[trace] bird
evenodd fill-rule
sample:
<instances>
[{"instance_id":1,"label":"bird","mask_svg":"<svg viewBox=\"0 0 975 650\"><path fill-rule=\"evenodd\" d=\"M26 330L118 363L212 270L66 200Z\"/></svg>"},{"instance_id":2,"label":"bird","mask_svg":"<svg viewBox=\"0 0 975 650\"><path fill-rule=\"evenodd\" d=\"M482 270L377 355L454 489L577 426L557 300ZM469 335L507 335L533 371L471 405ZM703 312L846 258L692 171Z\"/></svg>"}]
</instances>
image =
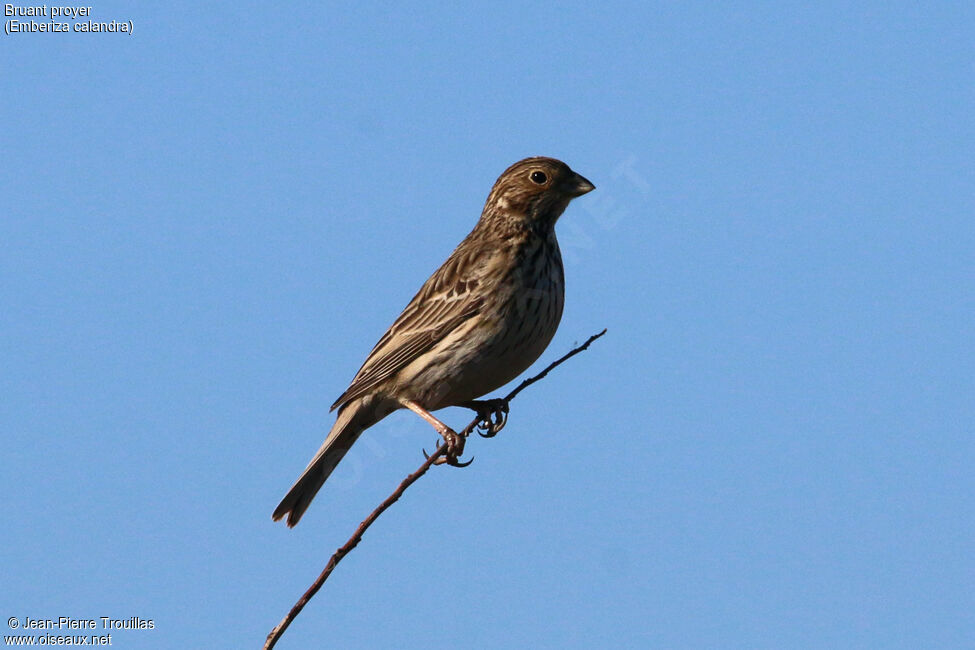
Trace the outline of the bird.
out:
<instances>
[{"instance_id":1,"label":"bird","mask_svg":"<svg viewBox=\"0 0 975 650\"><path fill-rule=\"evenodd\" d=\"M554 226L572 200L595 189L595 185L558 159L537 156L523 159L507 168L493 185L476 226L425 283L377 343L349 385L331 408L338 416L323 444L272 514L274 522L286 517L288 528L296 526L322 485L362 433L394 411L407 408L431 424L445 440L447 462L460 465L455 459L463 452L463 439L430 412L450 406L465 406L477 410L500 408L497 402L476 400L516 378L542 354L557 331L564 307L564 270Z\"/></svg>"}]
</instances>

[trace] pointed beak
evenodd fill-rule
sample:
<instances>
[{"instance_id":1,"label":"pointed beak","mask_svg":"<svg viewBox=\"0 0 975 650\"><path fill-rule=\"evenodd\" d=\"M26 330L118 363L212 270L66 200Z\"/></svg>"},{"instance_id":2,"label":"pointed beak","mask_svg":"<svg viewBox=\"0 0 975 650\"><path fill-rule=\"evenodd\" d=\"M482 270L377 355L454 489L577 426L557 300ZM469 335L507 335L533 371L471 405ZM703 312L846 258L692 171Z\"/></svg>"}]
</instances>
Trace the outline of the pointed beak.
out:
<instances>
[{"instance_id":1,"label":"pointed beak","mask_svg":"<svg viewBox=\"0 0 975 650\"><path fill-rule=\"evenodd\" d=\"M568 194L573 198L583 195L595 189L595 186L588 180L582 176L576 173L573 178L569 183Z\"/></svg>"}]
</instances>

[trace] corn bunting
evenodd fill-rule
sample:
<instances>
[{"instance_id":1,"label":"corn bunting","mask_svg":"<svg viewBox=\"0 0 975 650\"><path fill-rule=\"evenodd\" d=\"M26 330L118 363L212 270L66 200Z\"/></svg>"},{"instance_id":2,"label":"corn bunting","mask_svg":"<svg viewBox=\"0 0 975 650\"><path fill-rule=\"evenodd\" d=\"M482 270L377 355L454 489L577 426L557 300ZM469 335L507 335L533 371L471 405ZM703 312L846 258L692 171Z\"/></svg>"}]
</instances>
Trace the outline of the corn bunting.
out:
<instances>
[{"instance_id":1,"label":"corn bunting","mask_svg":"<svg viewBox=\"0 0 975 650\"><path fill-rule=\"evenodd\" d=\"M349 386L331 407L339 409L337 419L321 448L271 516L276 521L287 515L287 526L295 526L331 472L363 431L394 411L406 407L425 419L446 439L447 457L453 464L463 451L463 439L429 412L449 406L467 406L479 411L488 403L475 400L516 378L540 356L556 332L563 311L564 293L563 267L554 225L572 199L593 190L595 186L557 159L535 156L515 163L500 176L491 190L478 224L423 286L375 346Z\"/></svg>"}]
</instances>

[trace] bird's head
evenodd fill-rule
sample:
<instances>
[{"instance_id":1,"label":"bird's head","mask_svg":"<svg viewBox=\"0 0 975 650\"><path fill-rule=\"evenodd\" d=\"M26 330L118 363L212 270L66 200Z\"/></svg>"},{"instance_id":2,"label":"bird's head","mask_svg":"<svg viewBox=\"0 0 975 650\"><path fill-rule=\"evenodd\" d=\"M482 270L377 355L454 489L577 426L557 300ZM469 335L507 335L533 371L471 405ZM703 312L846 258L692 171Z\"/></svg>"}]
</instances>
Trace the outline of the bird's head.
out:
<instances>
[{"instance_id":1,"label":"bird's head","mask_svg":"<svg viewBox=\"0 0 975 650\"><path fill-rule=\"evenodd\" d=\"M486 202L482 218L494 221L499 219L506 222L544 229L553 227L571 200L595 189L594 185L563 162L556 159L544 157L530 157L513 164L498 178Z\"/></svg>"}]
</instances>

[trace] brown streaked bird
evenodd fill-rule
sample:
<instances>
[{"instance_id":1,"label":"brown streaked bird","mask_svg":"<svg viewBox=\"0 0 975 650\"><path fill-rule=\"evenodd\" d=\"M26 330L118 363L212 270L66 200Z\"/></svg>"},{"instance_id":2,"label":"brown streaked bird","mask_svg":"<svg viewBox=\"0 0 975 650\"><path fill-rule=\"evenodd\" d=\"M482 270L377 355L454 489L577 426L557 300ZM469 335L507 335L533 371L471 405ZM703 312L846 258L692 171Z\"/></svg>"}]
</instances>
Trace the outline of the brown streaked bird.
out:
<instances>
[{"instance_id":1,"label":"brown streaked bird","mask_svg":"<svg viewBox=\"0 0 975 650\"><path fill-rule=\"evenodd\" d=\"M499 177L489 195L478 224L425 283L373 349L347 389L331 407L339 409L337 419L321 448L271 516L276 521L286 516L289 528L298 522L329 475L363 431L399 408L408 408L427 420L445 439L453 463L463 450L463 439L429 412L450 406L477 407L476 399L516 378L541 355L557 331L564 305L564 275L554 226L572 199L594 190L594 185L559 160L536 156L514 163Z\"/></svg>"}]
</instances>

